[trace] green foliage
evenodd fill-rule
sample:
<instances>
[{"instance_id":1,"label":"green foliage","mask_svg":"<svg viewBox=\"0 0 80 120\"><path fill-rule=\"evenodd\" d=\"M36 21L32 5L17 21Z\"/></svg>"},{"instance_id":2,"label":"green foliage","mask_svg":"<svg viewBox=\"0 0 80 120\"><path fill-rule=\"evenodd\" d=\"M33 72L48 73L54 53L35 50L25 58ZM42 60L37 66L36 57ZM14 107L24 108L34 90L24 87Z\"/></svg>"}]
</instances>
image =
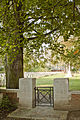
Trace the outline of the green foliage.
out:
<instances>
[{"instance_id":1,"label":"green foliage","mask_svg":"<svg viewBox=\"0 0 80 120\"><path fill-rule=\"evenodd\" d=\"M2 71L4 71L4 67L1 67L0 65L0 71L4 72Z\"/></svg>"},{"instance_id":2,"label":"green foliage","mask_svg":"<svg viewBox=\"0 0 80 120\"><path fill-rule=\"evenodd\" d=\"M74 68L70 70L74 73L78 71L78 69L76 68Z\"/></svg>"},{"instance_id":3,"label":"green foliage","mask_svg":"<svg viewBox=\"0 0 80 120\"><path fill-rule=\"evenodd\" d=\"M12 104L9 99L7 95L5 95L2 100L1 105L0 103L0 108L5 110L8 111L13 110L17 108L16 104Z\"/></svg>"},{"instance_id":4,"label":"green foliage","mask_svg":"<svg viewBox=\"0 0 80 120\"><path fill-rule=\"evenodd\" d=\"M68 41L68 38L70 38L72 34L75 38L76 35L78 39L77 42L77 47L76 44L73 40L74 45L76 48L77 49L80 45L80 4L79 0L6 0L1 0L0 3L0 53L1 55L6 54L7 56L7 63L11 63L11 65L13 61L13 67L15 62L14 60L21 52L23 56L23 48L26 48L27 54L26 54L28 65L31 60L32 59L34 60L33 66L35 66L36 63L35 60L38 57L43 53L43 49L41 53L39 50L44 47L42 47L43 43L48 44L48 48L50 49L57 55L58 53L64 56L65 51L63 48L66 46L61 47L61 43L59 42L58 41L59 36L63 36L64 37L64 41ZM71 52L67 51L68 55L67 54L66 58L70 59L70 55L72 56ZM37 56L35 59L30 56L32 55L33 57L34 51L35 49L35 55ZM28 68L31 66L30 64ZM58 60L58 57L57 60L55 62ZM47 61L46 59L45 62ZM22 66L21 69L23 68ZM15 79L14 77L14 79L13 82Z\"/></svg>"},{"instance_id":5,"label":"green foliage","mask_svg":"<svg viewBox=\"0 0 80 120\"><path fill-rule=\"evenodd\" d=\"M44 67L37 65L35 67L31 66L31 68L28 68L28 65L27 68L26 67L25 71L30 72L49 72L50 71L46 66Z\"/></svg>"},{"instance_id":6,"label":"green foliage","mask_svg":"<svg viewBox=\"0 0 80 120\"><path fill-rule=\"evenodd\" d=\"M73 66L77 71L80 67L80 60L79 62L80 54L80 48L79 44L80 45L78 41L77 40L78 44L78 45L76 44L72 45L69 49L68 48L66 54L67 52L67 54L63 56L62 57L62 58L67 65L70 61L70 65ZM79 51L76 53L74 52ZM74 40L76 41L75 38ZM75 53L75 54L74 55L74 53Z\"/></svg>"},{"instance_id":7,"label":"green foliage","mask_svg":"<svg viewBox=\"0 0 80 120\"><path fill-rule=\"evenodd\" d=\"M20 52L20 50L19 52L20 47L26 47L27 49L28 55L30 55L33 51L33 49L36 49L36 53L40 51L39 50L42 44L44 43L49 44L50 49L52 44L52 47L54 44L54 50L60 52L60 46L55 39L55 38L57 39L60 35L64 36L65 41L72 35L80 37L79 32L80 34L80 14L79 7L80 3L79 0L70 1L68 0L44 0L46 1L40 0L29 0L31 1L25 0L10 0L12 1L6 0L8 1L5 0L1 1L0 2L0 20L2 24L3 27L0 28L0 45L1 45L0 49L2 54L7 52L11 56L13 52L13 57L10 59L15 58L16 54ZM58 46L55 45L58 44ZM53 39L54 37L54 41ZM55 48L56 46L56 50Z\"/></svg>"}]
</instances>

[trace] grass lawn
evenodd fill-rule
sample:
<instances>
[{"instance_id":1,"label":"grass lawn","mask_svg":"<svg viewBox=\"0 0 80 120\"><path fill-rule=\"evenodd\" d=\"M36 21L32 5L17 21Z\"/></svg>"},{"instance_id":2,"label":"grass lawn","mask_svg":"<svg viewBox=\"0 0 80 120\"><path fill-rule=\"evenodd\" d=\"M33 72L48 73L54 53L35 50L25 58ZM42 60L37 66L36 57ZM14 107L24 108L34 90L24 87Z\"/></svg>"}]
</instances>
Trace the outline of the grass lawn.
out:
<instances>
[{"instance_id":1,"label":"grass lawn","mask_svg":"<svg viewBox=\"0 0 80 120\"><path fill-rule=\"evenodd\" d=\"M52 75L43 77L37 78L37 86L53 86L54 82L53 84L53 79L56 78L62 78L66 75L63 73L59 73ZM71 78L69 78L69 89L72 90L80 90L80 74L73 74L73 77Z\"/></svg>"}]
</instances>

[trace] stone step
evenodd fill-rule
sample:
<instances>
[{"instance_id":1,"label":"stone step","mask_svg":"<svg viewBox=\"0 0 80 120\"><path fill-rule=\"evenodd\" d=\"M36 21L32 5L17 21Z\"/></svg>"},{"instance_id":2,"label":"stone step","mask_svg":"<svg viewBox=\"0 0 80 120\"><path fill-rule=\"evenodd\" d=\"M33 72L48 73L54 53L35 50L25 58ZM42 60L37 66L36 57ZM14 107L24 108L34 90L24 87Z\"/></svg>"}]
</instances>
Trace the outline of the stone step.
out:
<instances>
[{"instance_id":1,"label":"stone step","mask_svg":"<svg viewBox=\"0 0 80 120\"><path fill-rule=\"evenodd\" d=\"M8 118L5 120L67 120L65 119L53 118Z\"/></svg>"},{"instance_id":2,"label":"stone step","mask_svg":"<svg viewBox=\"0 0 80 120\"><path fill-rule=\"evenodd\" d=\"M34 108L30 109L24 108L19 108L15 111L8 115L8 116L7 120L66 120L67 118L68 111L61 111L55 110L51 107L39 107L41 106Z\"/></svg>"}]
</instances>

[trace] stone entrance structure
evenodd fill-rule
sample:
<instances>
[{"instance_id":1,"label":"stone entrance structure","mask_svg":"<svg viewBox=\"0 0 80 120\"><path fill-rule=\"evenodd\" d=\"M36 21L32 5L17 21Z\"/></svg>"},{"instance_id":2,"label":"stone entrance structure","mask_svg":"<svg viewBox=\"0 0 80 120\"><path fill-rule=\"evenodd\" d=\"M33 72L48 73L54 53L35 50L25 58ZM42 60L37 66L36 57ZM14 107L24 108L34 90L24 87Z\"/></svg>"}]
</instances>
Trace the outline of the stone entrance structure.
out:
<instances>
[{"instance_id":1,"label":"stone entrance structure","mask_svg":"<svg viewBox=\"0 0 80 120\"><path fill-rule=\"evenodd\" d=\"M54 94L52 93L54 97L53 101L53 105L54 109L59 110L80 110L80 91L69 91L69 79L67 78L58 78L54 79ZM23 107L31 108L36 107L35 103L36 97L35 99L35 94L36 94L34 89L36 86L36 79L34 78L21 78L19 84L19 89L17 93L17 97L19 98L19 105ZM45 93L44 93L42 98L41 101L44 99L46 99L47 93L48 95L48 97L49 99L50 93L49 94L47 92ZM42 95L41 91L42 90L38 91L39 94L39 91L41 95ZM48 102L52 102L50 100L50 98ZM40 105L40 103L38 100L37 103L39 102Z\"/></svg>"},{"instance_id":2,"label":"stone entrance structure","mask_svg":"<svg viewBox=\"0 0 80 120\"><path fill-rule=\"evenodd\" d=\"M33 108L37 106L43 106L41 105L48 106L52 106L53 108L53 95L54 97L53 91L53 87L36 87L36 79L34 78L20 78L19 81L19 89L17 95L17 96L19 99L19 106L22 107Z\"/></svg>"},{"instance_id":3,"label":"stone entrance structure","mask_svg":"<svg viewBox=\"0 0 80 120\"><path fill-rule=\"evenodd\" d=\"M10 97L8 98L12 98L15 102L16 97L17 98L19 99L19 105L20 107L10 115L8 116L10 119L11 120L12 117L12 119L16 118L16 119L17 120L17 118L19 118L22 120L25 119L25 120L30 119L43 120L47 119L45 120L65 120L67 119L68 111L70 111L68 112L75 110L73 111L79 110L80 110L80 91L69 91L69 79L67 78L58 78L54 79L54 106L52 107L44 107L38 106L36 107L35 104L35 92L34 88L36 87L36 79L34 78L21 78L19 84L19 89L15 90L7 89L2 92L1 90L0 93L0 101L2 98L5 94L5 93ZM74 120L74 117L76 120L79 120L80 118L79 116L79 119L76 118L76 116L74 116L74 112L73 112L73 116L71 116L69 120ZM37 108L32 108L35 107ZM71 112L70 114L72 114Z\"/></svg>"},{"instance_id":4,"label":"stone entrance structure","mask_svg":"<svg viewBox=\"0 0 80 120\"><path fill-rule=\"evenodd\" d=\"M69 79L67 78L58 78L54 79L54 95L53 93L54 97L53 102L54 102L53 104L53 108L56 110L80 110L80 91L70 91L69 88ZM34 78L21 78L19 81L19 89L10 89L0 90L0 101L2 101L3 96L6 95L8 96L12 103L12 104L16 102L17 104L19 100L19 106L22 107L32 108L36 107L35 104L35 92L34 88L36 87L36 79ZM50 92L48 95L49 98L50 94ZM42 96L45 96L46 96L47 92L45 95ZM41 99L46 98L44 97Z\"/></svg>"}]
</instances>

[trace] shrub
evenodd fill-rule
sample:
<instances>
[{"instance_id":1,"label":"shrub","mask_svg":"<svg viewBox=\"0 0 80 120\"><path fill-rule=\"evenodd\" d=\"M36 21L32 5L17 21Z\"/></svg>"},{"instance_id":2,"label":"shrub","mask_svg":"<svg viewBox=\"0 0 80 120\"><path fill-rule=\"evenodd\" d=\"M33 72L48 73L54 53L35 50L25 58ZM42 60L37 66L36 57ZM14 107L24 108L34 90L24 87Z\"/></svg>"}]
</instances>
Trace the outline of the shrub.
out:
<instances>
[{"instance_id":1,"label":"shrub","mask_svg":"<svg viewBox=\"0 0 80 120\"><path fill-rule=\"evenodd\" d=\"M5 95L2 100L2 103L0 104L0 108L6 110L7 111L14 110L18 107L17 106L16 104L12 104L9 99L7 95Z\"/></svg>"}]
</instances>

